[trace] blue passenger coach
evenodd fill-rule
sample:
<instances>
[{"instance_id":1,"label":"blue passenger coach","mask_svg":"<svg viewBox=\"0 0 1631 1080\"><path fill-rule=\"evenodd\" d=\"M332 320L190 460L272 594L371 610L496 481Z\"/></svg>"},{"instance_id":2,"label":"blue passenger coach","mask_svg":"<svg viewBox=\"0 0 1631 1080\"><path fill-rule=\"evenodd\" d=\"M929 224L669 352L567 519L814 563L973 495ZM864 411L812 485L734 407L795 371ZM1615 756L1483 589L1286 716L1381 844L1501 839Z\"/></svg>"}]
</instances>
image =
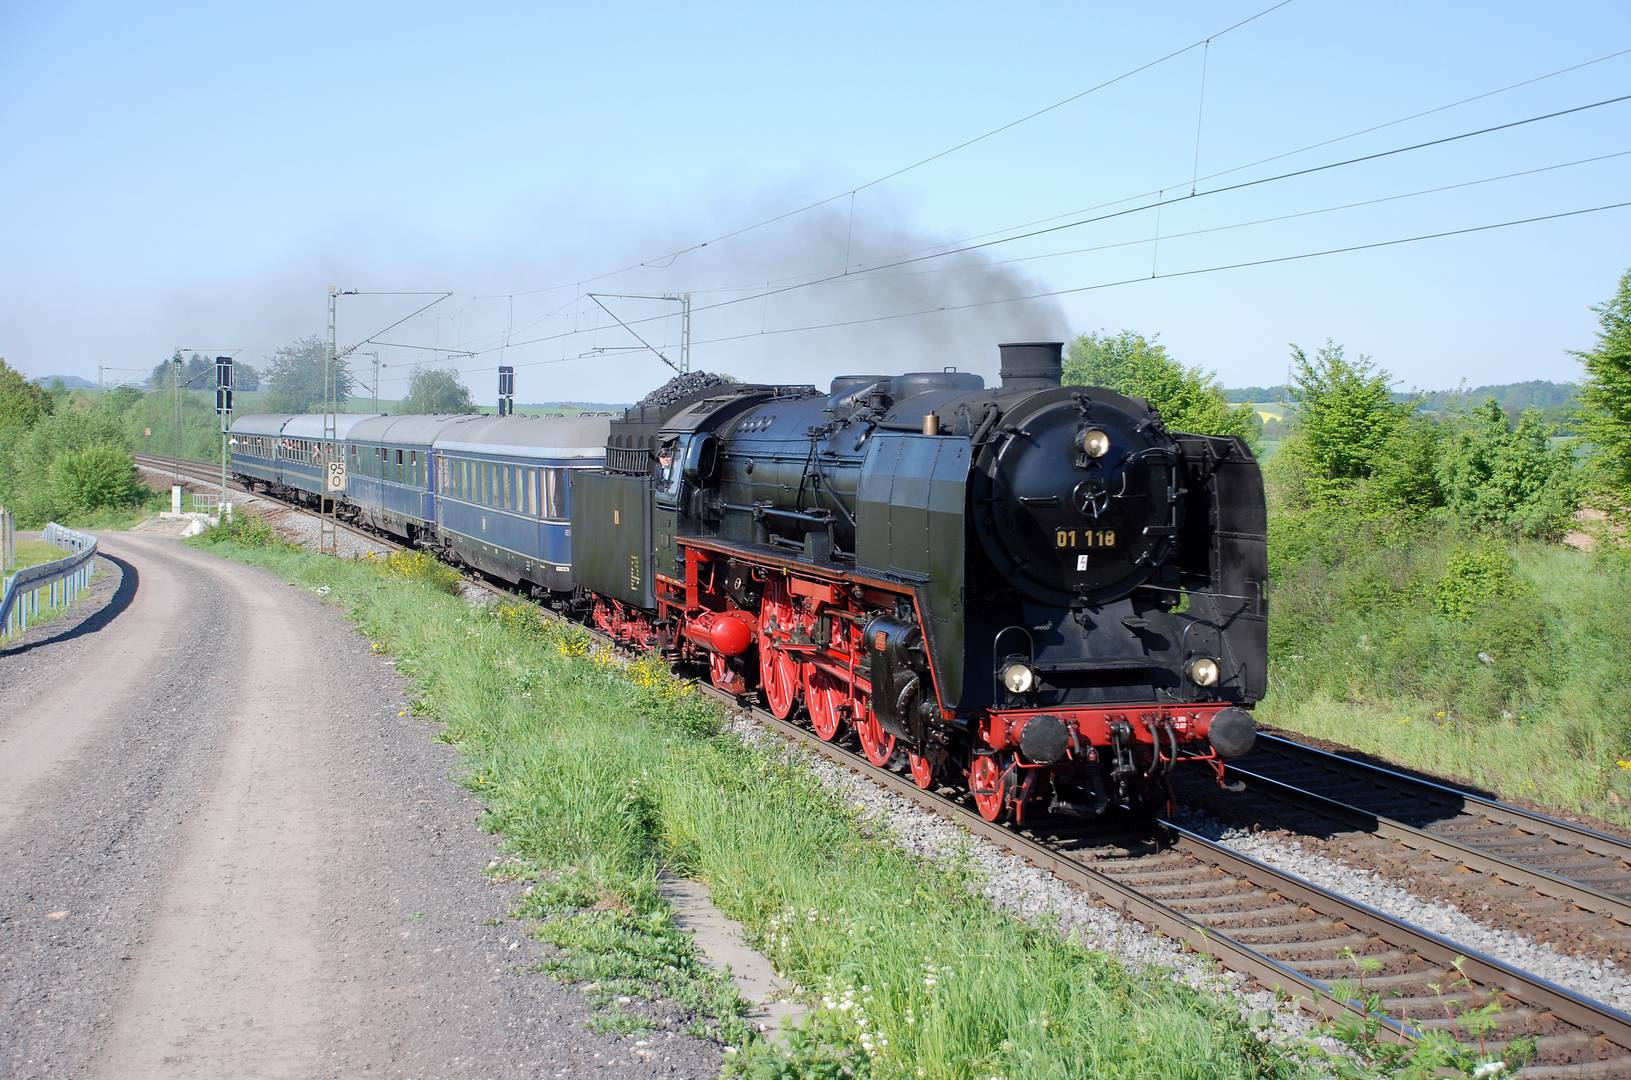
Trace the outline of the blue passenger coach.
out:
<instances>
[{"instance_id":1,"label":"blue passenger coach","mask_svg":"<svg viewBox=\"0 0 1631 1080\"><path fill-rule=\"evenodd\" d=\"M436 474L435 505L441 542L448 556L503 580L551 591L572 589L569 507L570 470L599 468L603 464L610 422L606 417L485 417L444 428L433 444Z\"/></svg>"},{"instance_id":2,"label":"blue passenger coach","mask_svg":"<svg viewBox=\"0 0 1631 1080\"><path fill-rule=\"evenodd\" d=\"M279 445L283 427L293 414L257 414L242 416L236 419L230 429L230 466L233 477L248 488L255 486L272 487L279 483L278 468Z\"/></svg>"},{"instance_id":3,"label":"blue passenger coach","mask_svg":"<svg viewBox=\"0 0 1631 1080\"><path fill-rule=\"evenodd\" d=\"M477 415L411 415L370 417L352 426L346 439L347 471L347 516L360 523L412 542L420 542L434 534L436 469L431 446L439 434L458 425L482 421Z\"/></svg>"},{"instance_id":4,"label":"blue passenger coach","mask_svg":"<svg viewBox=\"0 0 1631 1080\"><path fill-rule=\"evenodd\" d=\"M323 493L322 465L326 440L324 436L325 414L297 414L289 418L283 426L279 445L277 485L307 504L315 504ZM352 428L358 423L382 414L342 414L335 416L335 435L338 442L343 444ZM340 454L336 451L333 458L338 461Z\"/></svg>"}]
</instances>

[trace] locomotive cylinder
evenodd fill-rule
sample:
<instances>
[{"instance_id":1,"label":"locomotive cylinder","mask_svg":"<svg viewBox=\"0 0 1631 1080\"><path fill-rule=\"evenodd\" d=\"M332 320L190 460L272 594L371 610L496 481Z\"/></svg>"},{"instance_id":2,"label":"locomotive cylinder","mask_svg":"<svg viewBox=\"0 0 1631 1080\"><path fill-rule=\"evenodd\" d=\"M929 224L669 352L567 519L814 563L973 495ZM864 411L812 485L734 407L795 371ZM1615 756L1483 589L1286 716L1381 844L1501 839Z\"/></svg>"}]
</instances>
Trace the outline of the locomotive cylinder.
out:
<instances>
[{"instance_id":1,"label":"locomotive cylinder","mask_svg":"<svg viewBox=\"0 0 1631 1080\"><path fill-rule=\"evenodd\" d=\"M755 621L749 613L737 610L723 612L705 612L687 621L685 631L687 637L698 644L727 657L740 656L753 644Z\"/></svg>"}]
</instances>

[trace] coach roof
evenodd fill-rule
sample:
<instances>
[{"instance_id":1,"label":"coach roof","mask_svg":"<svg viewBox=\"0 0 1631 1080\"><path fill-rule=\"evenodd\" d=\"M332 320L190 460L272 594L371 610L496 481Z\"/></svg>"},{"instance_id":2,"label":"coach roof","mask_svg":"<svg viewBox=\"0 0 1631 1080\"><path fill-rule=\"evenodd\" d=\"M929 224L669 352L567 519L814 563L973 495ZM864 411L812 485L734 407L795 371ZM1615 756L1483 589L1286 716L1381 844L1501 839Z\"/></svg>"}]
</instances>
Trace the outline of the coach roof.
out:
<instances>
[{"instance_id":1,"label":"coach roof","mask_svg":"<svg viewBox=\"0 0 1631 1080\"><path fill-rule=\"evenodd\" d=\"M292 418L293 414L249 414L236 418L230 429L233 434L258 435L279 435L288 420Z\"/></svg>"},{"instance_id":2,"label":"coach roof","mask_svg":"<svg viewBox=\"0 0 1631 1080\"><path fill-rule=\"evenodd\" d=\"M479 421L448 429L435 440L434 447L438 452L446 452L549 459L604 459L610 417L488 416Z\"/></svg>"},{"instance_id":3,"label":"coach roof","mask_svg":"<svg viewBox=\"0 0 1631 1080\"><path fill-rule=\"evenodd\" d=\"M299 414L289 418L282 431L282 435L290 438L321 439L325 437L325 414ZM366 414L350 414L343 413L335 415L335 437L344 440L352 428L364 420L378 417L383 414L372 413Z\"/></svg>"},{"instance_id":4,"label":"coach roof","mask_svg":"<svg viewBox=\"0 0 1631 1080\"><path fill-rule=\"evenodd\" d=\"M483 419L477 414L411 414L407 415L373 417L363 420L351 428L347 438L353 441L400 446L416 446L429 447L441 433L453 425L466 425Z\"/></svg>"}]
</instances>

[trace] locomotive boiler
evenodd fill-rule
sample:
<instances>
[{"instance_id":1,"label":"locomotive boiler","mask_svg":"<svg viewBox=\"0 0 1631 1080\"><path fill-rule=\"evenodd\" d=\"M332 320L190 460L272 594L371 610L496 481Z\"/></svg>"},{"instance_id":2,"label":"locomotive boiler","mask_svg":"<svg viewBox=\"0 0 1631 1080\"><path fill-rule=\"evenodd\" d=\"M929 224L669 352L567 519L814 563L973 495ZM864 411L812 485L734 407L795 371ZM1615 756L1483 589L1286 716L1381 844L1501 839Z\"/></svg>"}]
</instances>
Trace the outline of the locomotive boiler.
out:
<instances>
[{"instance_id":1,"label":"locomotive boiler","mask_svg":"<svg viewBox=\"0 0 1631 1080\"><path fill-rule=\"evenodd\" d=\"M706 668L715 685L738 694L757 692L777 717L803 716L821 739L854 738L874 765L903 761L919 786L963 785L989 821L1048 811L1093 817L1116 805L1150 810L1166 802L1166 779L1176 765L1209 764L1222 780L1222 760L1248 751L1256 730L1248 710L1264 693L1266 650L1266 525L1261 471L1242 440L1171 432L1148 403L1097 387L1062 386L1060 343L1001 345L1001 384L989 389L978 375L954 371L840 376L824 394L811 386L736 385L685 375L612 422L604 469L576 473L572 486L573 569L599 628Z\"/></svg>"}]
</instances>

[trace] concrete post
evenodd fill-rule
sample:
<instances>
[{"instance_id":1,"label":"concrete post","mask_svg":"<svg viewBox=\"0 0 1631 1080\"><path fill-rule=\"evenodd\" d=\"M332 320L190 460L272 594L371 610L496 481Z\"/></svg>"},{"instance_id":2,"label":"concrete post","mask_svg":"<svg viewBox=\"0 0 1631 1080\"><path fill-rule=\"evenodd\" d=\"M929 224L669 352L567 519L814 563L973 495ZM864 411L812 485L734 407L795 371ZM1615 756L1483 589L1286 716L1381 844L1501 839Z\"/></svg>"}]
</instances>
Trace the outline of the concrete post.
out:
<instances>
[{"instance_id":1,"label":"concrete post","mask_svg":"<svg viewBox=\"0 0 1631 1080\"><path fill-rule=\"evenodd\" d=\"M171 489L171 512L178 515L182 512L182 487L179 485L173 485Z\"/></svg>"}]
</instances>

